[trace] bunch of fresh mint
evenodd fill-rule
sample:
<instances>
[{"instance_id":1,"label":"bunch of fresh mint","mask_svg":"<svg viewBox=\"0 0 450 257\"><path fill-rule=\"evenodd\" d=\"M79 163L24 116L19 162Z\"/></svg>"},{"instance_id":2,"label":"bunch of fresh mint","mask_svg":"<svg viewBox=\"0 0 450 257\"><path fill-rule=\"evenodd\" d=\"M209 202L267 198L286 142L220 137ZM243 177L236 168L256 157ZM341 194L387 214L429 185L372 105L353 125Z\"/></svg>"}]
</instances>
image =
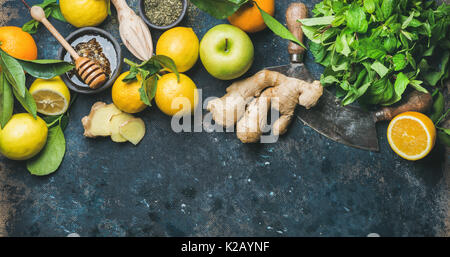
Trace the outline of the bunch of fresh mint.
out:
<instances>
[{"instance_id":1,"label":"bunch of fresh mint","mask_svg":"<svg viewBox=\"0 0 450 257\"><path fill-rule=\"evenodd\" d=\"M310 41L309 46L316 62L326 66L320 80L324 86L337 85L337 97L343 97L343 104L347 105L357 100L364 104L372 104L391 105L399 101L408 87L424 92L429 88L441 85L449 75L448 63L450 54L450 5L444 3L438 7L435 1L417 0L366 0L344 1L322 0L313 10L314 18L300 20L304 33Z\"/></svg>"}]
</instances>

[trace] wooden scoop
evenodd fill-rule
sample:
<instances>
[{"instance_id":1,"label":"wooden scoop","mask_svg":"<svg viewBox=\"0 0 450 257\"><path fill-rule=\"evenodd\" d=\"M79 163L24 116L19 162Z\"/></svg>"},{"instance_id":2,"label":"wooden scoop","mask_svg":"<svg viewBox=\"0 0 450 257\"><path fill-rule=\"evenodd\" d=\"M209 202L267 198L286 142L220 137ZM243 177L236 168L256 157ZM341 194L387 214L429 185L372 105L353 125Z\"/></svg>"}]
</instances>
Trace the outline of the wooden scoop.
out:
<instances>
[{"instance_id":1,"label":"wooden scoop","mask_svg":"<svg viewBox=\"0 0 450 257\"><path fill-rule=\"evenodd\" d=\"M94 62L88 58L84 57L80 57L77 53L72 47L61 35L51 23L47 19L44 12L43 8L37 6L33 6L30 10L31 16L36 20L42 23L59 42L73 58L75 61L75 66L78 74L82 79L90 88L95 89L102 85L106 81L107 77L105 73L101 67Z\"/></svg>"},{"instance_id":2,"label":"wooden scoop","mask_svg":"<svg viewBox=\"0 0 450 257\"><path fill-rule=\"evenodd\" d=\"M119 25L119 30L121 38L124 44L131 53L136 57L142 61L145 61L151 58L153 54L153 46L151 34L147 26L143 20L130 8L125 0L111 0L111 2L115 7L117 11L118 15Z\"/></svg>"}]
</instances>

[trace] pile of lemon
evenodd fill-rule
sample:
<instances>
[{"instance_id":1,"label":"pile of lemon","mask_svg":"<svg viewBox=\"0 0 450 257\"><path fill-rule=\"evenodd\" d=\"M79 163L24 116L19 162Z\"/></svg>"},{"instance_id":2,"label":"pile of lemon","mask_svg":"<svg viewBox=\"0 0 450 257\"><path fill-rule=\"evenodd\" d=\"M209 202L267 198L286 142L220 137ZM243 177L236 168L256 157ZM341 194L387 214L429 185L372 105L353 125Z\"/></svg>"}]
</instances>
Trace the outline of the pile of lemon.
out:
<instances>
[{"instance_id":1,"label":"pile of lemon","mask_svg":"<svg viewBox=\"0 0 450 257\"><path fill-rule=\"evenodd\" d=\"M178 79L175 73L167 69L168 73L163 75L158 79L155 99L156 104L161 111L169 116L192 114L197 106L199 98L198 91L196 85L187 75L180 73L180 78ZM156 50L156 55L164 55L170 57L174 62L177 68L178 72L185 72L191 69L195 64L199 57L199 39L191 28L181 27L175 27L163 33L157 43ZM144 110L146 106L140 97L141 78L138 75L138 80L127 83L122 81L130 72L126 72L121 74L114 84L112 90L112 99L115 105L124 112L132 113L136 113Z\"/></svg>"},{"instance_id":2,"label":"pile of lemon","mask_svg":"<svg viewBox=\"0 0 450 257\"><path fill-rule=\"evenodd\" d=\"M8 123L2 128L0 128L0 153L6 157L13 160L26 160L31 158L38 154L43 148L47 140L48 130L46 122L39 117L34 118L30 113L20 113L12 116ZM59 76L52 79L45 80L43 79L36 79L31 86L29 90L36 103L37 111L42 114L51 116L64 114L68 109L70 101L70 91Z\"/></svg>"}]
</instances>

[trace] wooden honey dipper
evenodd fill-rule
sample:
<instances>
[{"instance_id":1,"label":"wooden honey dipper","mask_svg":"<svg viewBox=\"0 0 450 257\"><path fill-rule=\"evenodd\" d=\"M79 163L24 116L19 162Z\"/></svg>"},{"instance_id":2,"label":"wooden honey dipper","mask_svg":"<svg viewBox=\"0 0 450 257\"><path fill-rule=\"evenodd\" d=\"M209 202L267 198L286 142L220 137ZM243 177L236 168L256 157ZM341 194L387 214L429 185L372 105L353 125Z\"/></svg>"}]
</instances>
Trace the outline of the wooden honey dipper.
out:
<instances>
[{"instance_id":1,"label":"wooden honey dipper","mask_svg":"<svg viewBox=\"0 0 450 257\"><path fill-rule=\"evenodd\" d=\"M31 16L36 20L42 23L59 42L66 50L72 57L75 61L75 67L78 74L82 79L90 88L95 89L102 85L106 81L107 77L105 73L102 68L90 59L85 57L80 57L76 51L72 47L61 35L51 23L47 19L44 11L42 7L37 6L33 6L30 10Z\"/></svg>"}]
</instances>

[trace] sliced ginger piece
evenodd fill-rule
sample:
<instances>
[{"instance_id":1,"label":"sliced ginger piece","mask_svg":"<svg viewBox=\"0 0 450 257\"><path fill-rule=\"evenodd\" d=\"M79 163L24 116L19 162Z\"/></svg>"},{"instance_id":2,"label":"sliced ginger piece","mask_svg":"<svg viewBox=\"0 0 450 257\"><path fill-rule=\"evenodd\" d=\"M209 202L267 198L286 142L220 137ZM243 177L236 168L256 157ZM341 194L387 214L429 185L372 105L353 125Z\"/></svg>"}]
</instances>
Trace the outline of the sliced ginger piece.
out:
<instances>
[{"instance_id":1,"label":"sliced ginger piece","mask_svg":"<svg viewBox=\"0 0 450 257\"><path fill-rule=\"evenodd\" d=\"M138 118L134 118L127 121L119 127L119 132L121 136L127 140L135 145L137 145L142 139L145 135L146 129L145 124L142 119Z\"/></svg>"},{"instance_id":2,"label":"sliced ginger piece","mask_svg":"<svg viewBox=\"0 0 450 257\"><path fill-rule=\"evenodd\" d=\"M109 136L111 135L110 123L112 116L122 113L114 104L108 104L108 105L103 102L97 102L92 106L90 114L82 119L82 123L85 130L84 135L86 137Z\"/></svg>"},{"instance_id":3,"label":"sliced ginger piece","mask_svg":"<svg viewBox=\"0 0 450 257\"><path fill-rule=\"evenodd\" d=\"M112 116L110 123L111 138L113 142L119 142L117 143L125 142L128 140L121 135L119 130L120 126L132 119L135 117L127 113L121 113L116 115Z\"/></svg>"}]
</instances>

